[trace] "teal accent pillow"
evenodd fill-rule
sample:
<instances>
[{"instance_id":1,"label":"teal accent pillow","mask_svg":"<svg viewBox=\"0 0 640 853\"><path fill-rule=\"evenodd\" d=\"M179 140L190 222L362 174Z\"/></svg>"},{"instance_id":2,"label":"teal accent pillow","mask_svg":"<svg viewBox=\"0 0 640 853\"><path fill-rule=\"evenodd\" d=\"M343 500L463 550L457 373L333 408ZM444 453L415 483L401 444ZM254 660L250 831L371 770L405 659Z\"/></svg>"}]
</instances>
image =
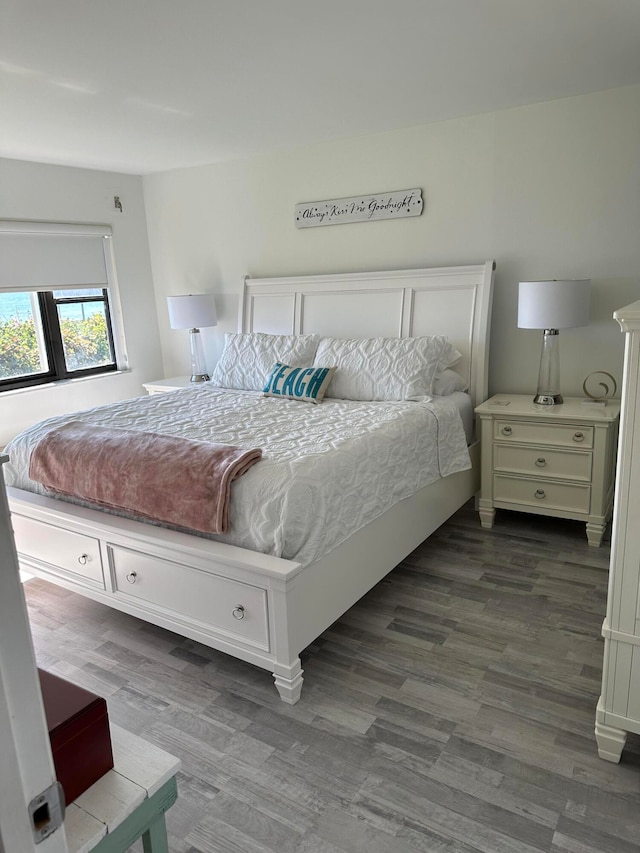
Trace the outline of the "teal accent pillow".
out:
<instances>
[{"instance_id":1,"label":"teal accent pillow","mask_svg":"<svg viewBox=\"0 0 640 853\"><path fill-rule=\"evenodd\" d=\"M277 361L264 388L264 396L284 398L309 402L316 404L321 403L335 372L335 367L293 367Z\"/></svg>"}]
</instances>

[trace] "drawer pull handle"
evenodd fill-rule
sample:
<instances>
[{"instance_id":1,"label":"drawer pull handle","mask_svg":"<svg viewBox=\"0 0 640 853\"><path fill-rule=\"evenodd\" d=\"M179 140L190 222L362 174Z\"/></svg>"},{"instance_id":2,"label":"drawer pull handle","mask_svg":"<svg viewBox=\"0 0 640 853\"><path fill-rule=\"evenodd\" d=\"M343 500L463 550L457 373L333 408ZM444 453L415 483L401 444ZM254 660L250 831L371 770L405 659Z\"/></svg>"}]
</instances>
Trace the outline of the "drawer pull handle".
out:
<instances>
[{"instance_id":1,"label":"drawer pull handle","mask_svg":"<svg viewBox=\"0 0 640 853\"><path fill-rule=\"evenodd\" d=\"M83 566L87 564L89 558L88 554L84 553L82 553L78 558L78 563Z\"/></svg>"},{"instance_id":2,"label":"drawer pull handle","mask_svg":"<svg viewBox=\"0 0 640 853\"><path fill-rule=\"evenodd\" d=\"M137 574L134 570L126 574L126 579L130 584L134 584L136 582Z\"/></svg>"},{"instance_id":3,"label":"drawer pull handle","mask_svg":"<svg viewBox=\"0 0 640 853\"><path fill-rule=\"evenodd\" d=\"M237 605L233 608L232 613L233 617L237 620L242 620L245 616L245 609L243 605Z\"/></svg>"},{"instance_id":4,"label":"drawer pull handle","mask_svg":"<svg viewBox=\"0 0 640 853\"><path fill-rule=\"evenodd\" d=\"M544 457L540 457L536 459L535 463L536 467L542 468L546 467L547 463L545 458Z\"/></svg>"},{"instance_id":5,"label":"drawer pull handle","mask_svg":"<svg viewBox=\"0 0 640 853\"><path fill-rule=\"evenodd\" d=\"M573 436L574 441L579 443L584 441L584 434L581 432L575 432Z\"/></svg>"},{"instance_id":6,"label":"drawer pull handle","mask_svg":"<svg viewBox=\"0 0 640 853\"><path fill-rule=\"evenodd\" d=\"M505 435L511 435L512 433L512 427L508 426L504 426L502 429L502 433Z\"/></svg>"},{"instance_id":7,"label":"drawer pull handle","mask_svg":"<svg viewBox=\"0 0 640 853\"><path fill-rule=\"evenodd\" d=\"M543 500L546 497L545 492L543 489L537 489L534 494L535 498L539 500Z\"/></svg>"}]
</instances>

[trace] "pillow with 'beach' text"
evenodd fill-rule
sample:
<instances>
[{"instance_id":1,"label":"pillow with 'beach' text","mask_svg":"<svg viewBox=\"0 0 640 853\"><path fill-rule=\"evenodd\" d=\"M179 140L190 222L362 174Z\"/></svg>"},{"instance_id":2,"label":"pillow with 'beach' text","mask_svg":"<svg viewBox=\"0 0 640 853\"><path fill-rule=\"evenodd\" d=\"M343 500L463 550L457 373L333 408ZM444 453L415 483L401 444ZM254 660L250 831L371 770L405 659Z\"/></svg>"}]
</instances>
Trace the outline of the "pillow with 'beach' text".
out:
<instances>
[{"instance_id":1,"label":"pillow with 'beach' text","mask_svg":"<svg viewBox=\"0 0 640 853\"><path fill-rule=\"evenodd\" d=\"M263 390L265 397L276 397L297 400L319 404L323 399L335 372L335 367L294 367L277 362L274 367Z\"/></svg>"}]
</instances>

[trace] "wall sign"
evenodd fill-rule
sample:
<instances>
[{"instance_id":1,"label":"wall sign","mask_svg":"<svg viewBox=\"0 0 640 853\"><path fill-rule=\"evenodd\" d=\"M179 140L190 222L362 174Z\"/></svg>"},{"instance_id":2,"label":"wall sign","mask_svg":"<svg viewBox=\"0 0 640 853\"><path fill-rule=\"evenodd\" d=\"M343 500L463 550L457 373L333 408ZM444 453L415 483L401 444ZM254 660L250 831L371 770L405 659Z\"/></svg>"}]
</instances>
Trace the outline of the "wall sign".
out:
<instances>
[{"instance_id":1,"label":"wall sign","mask_svg":"<svg viewBox=\"0 0 640 853\"><path fill-rule=\"evenodd\" d=\"M419 216L423 211L422 189L411 189L370 195L303 203L295 205L295 224L297 228L302 228L373 220Z\"/></svg>"}]
</instances>

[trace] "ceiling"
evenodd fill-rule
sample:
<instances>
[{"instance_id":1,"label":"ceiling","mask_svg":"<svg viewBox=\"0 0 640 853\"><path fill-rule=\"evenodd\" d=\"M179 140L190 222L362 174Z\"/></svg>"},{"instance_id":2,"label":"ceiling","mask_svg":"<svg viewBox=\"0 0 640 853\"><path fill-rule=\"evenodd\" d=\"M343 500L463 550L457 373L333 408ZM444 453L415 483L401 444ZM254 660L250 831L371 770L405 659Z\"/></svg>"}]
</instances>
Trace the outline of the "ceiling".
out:
<instances>
[{"instance_id":1,"label":"ceiling","mask_svg":"<svg viewBox=\"0 0 640 853\"><path fill-rule=\"evenodd\" d=\"M640 83L640 0L278 0L2 0L0 7L0 156L139 174L221 161L323 140L362 135L632 84Z\"/></svg>"}]
</instances>

